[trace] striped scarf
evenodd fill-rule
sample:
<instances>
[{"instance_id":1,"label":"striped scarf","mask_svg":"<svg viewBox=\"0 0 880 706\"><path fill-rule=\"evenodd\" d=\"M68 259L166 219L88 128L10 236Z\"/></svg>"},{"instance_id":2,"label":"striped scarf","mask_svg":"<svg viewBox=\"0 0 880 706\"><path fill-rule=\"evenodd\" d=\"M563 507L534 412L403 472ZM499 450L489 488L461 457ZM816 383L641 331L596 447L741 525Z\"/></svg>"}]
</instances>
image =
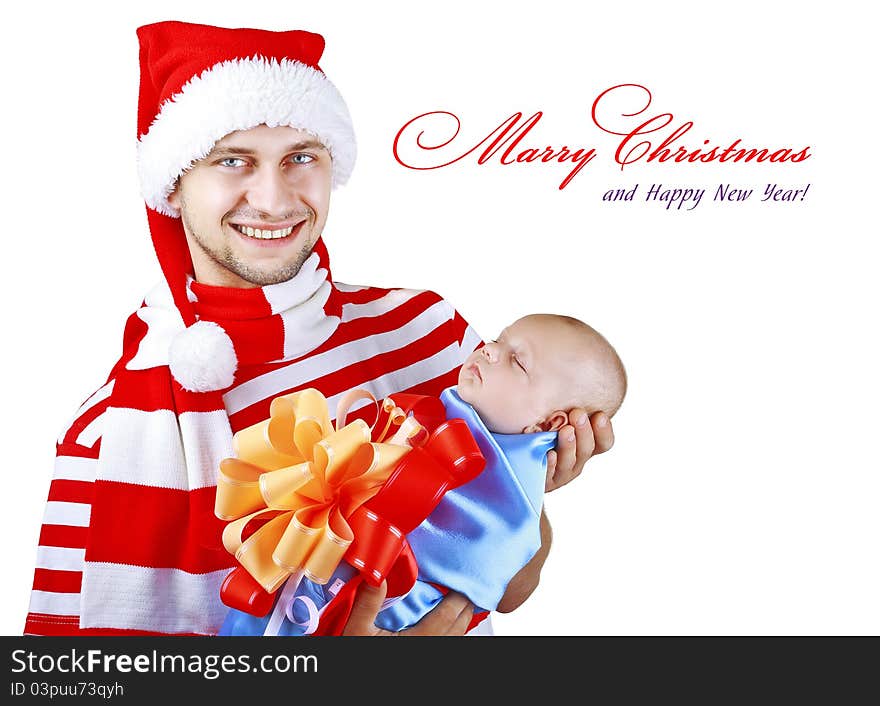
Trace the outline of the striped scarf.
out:
<instances>
[{"instance_id":1,"label":"striped scarf","mask_svg":"<svg viewBox=\"0 0 880 706\"><path fill-rule=\"evenodd\" d=\"M274 289L264 287L262 296L189 284L189 296L209 313L212 304L230 307L242 297L262 305L258 316L238 315L235 320L270 319L286 338L305 336L325 318L341 319L329 339L297 358L247 364L240 359L233 386L222 394L222 402L208 394L190 396L169 379L167 365L147 366L150 332L158 335L164 324L176 331L173 319L158 315L154 294L129 321L124 341L125 353L104 384L88 397L58 439L55 468L39 538L33 587L24 633L46 635L135 633L217 633L224 610L216 590L233 561L217 547L217 522L213 517L215 457L228 453L228 435L267 418L272 398L311 386L325 393L331 413L348 390L357 387L367 388L378 398L400 392L435 396L456 382L459 365L482 341L451 304L432 291L389 289L332 282L319 319L297 331L293 320L271 315ZM124 416L158 429L156 436L166 447L142 442L143 432L116 423ZM125 463L109 478L104 446L129 447ZM223 440L219 452L203 452L217 435ZM234 338L249 337L249 332L235 333L236 325L224 320ZM247 358L247 341L235 341L241 357ZM315 249L323 269L325 254L320 240ZM282 341L277 334L267 336L266 344ZM197 433L206 433L206 442L194 443ZM367 416L366 407L351 416ZM95 608L110 615L96 618ZM143 361L136 371L130 361Z\"/></svg>"},{"instance_id":2,"label":"striped scarf","mask_svg":"<svg viewBox=\"0 0 880 706\"><path fill-rule=\"evenodd\" d=\"M232 454L232 434L222 392L195 393L184 390L170 374L168 353L172 338L185 327L165 283L149 294L141 308L130 317L125 334L122 358L114 370L115 383L106 411L95 485L82 585L81 627L107 628L146 623L163 632L215 633L225 611L218 598L219 585L233 561L220 544L222 523L212 515L218 462ZM295 360L319 347L334 333L340 321L341 305L330 282L326 251L321 241L293 280L256 289L230 289L190 283L188 289L198 320L219 323L233 342L239 366Z\"/></svg>"}]
</instances>

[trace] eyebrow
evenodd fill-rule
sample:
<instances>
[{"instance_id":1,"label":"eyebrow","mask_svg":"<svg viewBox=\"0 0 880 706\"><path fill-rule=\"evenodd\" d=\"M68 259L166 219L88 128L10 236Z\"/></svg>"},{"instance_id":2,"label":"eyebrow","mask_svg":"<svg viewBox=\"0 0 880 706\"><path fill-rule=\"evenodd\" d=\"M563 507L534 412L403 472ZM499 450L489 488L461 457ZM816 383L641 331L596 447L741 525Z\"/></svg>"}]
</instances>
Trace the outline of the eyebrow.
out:
<instances>
[{"instance_id":1,"label":"eyebrow","mask_svg":"<svg viewBox=\"0 0 880 706\"><path fill-rule=\"evenodd\" d=\"M516 354L519 355L522 353L524 358L529 359L531 354L531 348L527 339L519 338L514 341L514 346ZM501 340L501 338L507 334L508 329L506 328L499 333L497 340ZM522 360L523 364L528 361Z\"/></svg>"},{"instance_id":2,"label":"eyebrow","mask_svg":"<svg viewBox=\"0 0 880 706\"><path fill-rule=\"evenodd\" d=\"M238 155L248 155L252 156L257 154L258 150L247 147L231 145L226 145L216 146L205 158L214 158ZM283 151L287 153L307 149L320 149L326 151L326 147L321 143L316 140L303 140L290 145Z\"/></svg>"}]
</instances>

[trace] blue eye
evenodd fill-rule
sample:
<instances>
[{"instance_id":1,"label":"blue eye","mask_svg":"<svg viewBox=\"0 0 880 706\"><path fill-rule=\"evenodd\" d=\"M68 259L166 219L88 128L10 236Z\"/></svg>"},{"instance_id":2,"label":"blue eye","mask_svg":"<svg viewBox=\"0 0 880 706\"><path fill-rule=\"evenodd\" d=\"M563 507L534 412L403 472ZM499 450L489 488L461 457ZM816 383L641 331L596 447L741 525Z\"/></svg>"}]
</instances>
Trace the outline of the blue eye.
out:
<instances>
[{"instance_id":1,"label":"blue eye","mask_svg":"<svg viewBox=\"0 0 880 706\"><path fill-rule=\"evenodd\" d=\"M301 154L296 154L291 157L291 161L297 164L306 164L311 162L315 159L312 155L305 154L299 153Z\"/></svg>"},{"instance_id":2,"label":"blue eye","mask_svg":"<svg viewBox=\"0 0 880 706\"><path fill-rule=\"evenodd\" d=\"M234 168L237 167L244 166L245 162L243 159L239 158L228 157L221 160L219 163L221 166Z\"/></svg>"}]
</instances>

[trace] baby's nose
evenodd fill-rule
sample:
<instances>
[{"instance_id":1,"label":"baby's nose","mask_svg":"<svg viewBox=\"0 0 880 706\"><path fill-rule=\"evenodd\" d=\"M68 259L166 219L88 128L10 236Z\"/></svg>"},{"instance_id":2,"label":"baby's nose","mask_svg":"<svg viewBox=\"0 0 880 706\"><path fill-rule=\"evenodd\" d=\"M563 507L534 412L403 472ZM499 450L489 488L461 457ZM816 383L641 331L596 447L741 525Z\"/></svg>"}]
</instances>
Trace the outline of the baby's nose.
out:
<instances>
[{"instance_id":1,"label":"baby's nose","mask_svg":"<svg viewBox=\"0 0 880 706\"><path fill-rule=\"evenodd\" d=\"M490 362L494 362L497 358L496 352L492 343L488 344L485 344L481 350L484 357Z\"/></svg>"}]
</instances>

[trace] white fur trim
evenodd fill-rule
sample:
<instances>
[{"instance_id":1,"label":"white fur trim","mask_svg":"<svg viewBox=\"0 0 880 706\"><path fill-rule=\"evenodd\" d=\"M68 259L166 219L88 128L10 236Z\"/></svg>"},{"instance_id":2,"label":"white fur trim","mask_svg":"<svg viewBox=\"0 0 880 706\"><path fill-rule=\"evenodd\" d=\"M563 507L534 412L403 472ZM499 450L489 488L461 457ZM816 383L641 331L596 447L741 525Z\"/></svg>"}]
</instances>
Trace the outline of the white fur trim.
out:
<instances>
[{"instance_id":1,"label":"white fur trim","mask_svg":"<svg viewBox=\"0 0 880 706\"><path fill-rule=\"evenodd\" d=\"M224 389L232 385L237 365L237 359L232 341L222 327L211 321L198 321L174 337L169 352L169 365L172 375L184 389L195 392L208 392Z\"/></svg>"},{"instance_id":2,"label":"white fur trim","mask_svg":"<svg viewBox=\"0 0 880 706\"><path fill-rule=\"evenodd\" d=\"M347 106L335 86L319 71L302 63L285 59L281 61L255 56L249 59L238 59L219 63L187 82L178 93L164 103L149 129L138 141L138 165L142 194L148 206L165 215L179 217L179 212L166 201L181 173L211 151L215 143L229 133L265 124L271 127L288 126L304 130L314 135L326 146L332 157L332 186L344 184L350 176L356 158L356 142Z\"/></svg>"}]
</instances>

